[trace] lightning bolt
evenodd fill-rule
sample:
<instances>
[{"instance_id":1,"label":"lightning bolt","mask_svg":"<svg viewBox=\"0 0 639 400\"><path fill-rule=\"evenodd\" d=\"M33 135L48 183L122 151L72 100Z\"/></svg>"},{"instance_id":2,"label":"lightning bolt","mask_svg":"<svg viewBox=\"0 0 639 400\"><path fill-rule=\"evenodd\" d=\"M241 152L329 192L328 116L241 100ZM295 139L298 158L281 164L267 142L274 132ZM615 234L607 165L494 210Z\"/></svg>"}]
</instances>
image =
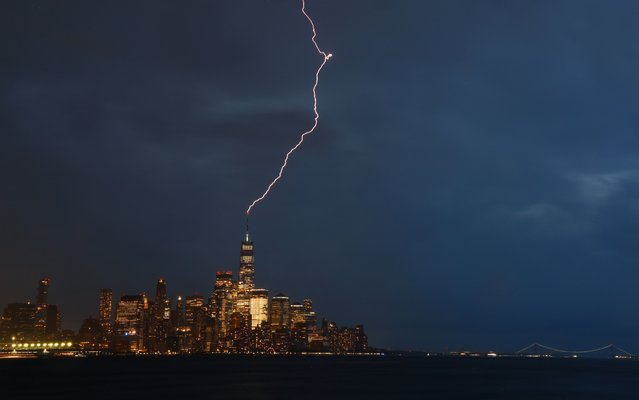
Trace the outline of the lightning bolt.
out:
<instances>
[{"instance_id":1,"label":"lightning bolt","mask_svg":"<svg viewBox=\"0 0 639 400\"><path fill-rule=\"evenodd\" d=\"M317 108L317 97L316 90L319 83L319 76L324 66L332 56L332 54L324 52L318 45L316 41L317 34L314 22L305 10L305 0L302 0L302 6L301 10L303 14L308 20L311 26L312 32L311 40L319 54L323 56L323 60L315 74L315 81L312 89L313 99L314 123L310 129L302 133L300 138L296 145L287 152L278 174L272 182L268 186L262 195L253 201L246 210L247 219L250 214L253 207L267 196L273 187L282 177L290 156L294 152L302 145L306 136L314 132L314 131L318 125L319 115Z\"/></svg>"}]
</instances>

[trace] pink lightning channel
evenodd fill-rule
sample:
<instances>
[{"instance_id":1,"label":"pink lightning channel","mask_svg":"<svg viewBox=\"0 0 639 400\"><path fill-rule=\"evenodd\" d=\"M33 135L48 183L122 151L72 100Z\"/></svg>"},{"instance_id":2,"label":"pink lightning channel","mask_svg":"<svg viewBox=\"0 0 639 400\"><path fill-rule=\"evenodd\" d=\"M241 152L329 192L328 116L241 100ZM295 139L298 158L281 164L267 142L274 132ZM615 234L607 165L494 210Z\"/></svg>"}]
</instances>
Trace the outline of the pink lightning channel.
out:
<instances>
[{"instance_id":1,"label":"pink lightning channel","mask_svg":"<svg viewBox=\"0 0 639 400\"><path fill-rule=\"evenodd\" d=\"M297 144L287 152L283 163L276 178L270 183L264 193L250 204L246 211L247 218L249 216L252 209L255 205L266 197L277 181L281 179L288 162L289 158L293 152L299 148L304 141L305 137L313 132L316 128L318 126L319 114L317 110L317 97L316 90L319 83L319 76L325 64L332 56L332 55L321 50L316 41L317 34L313 20L310 17L305 10L305 1L302 0L302 12L309 22L310 23L313 35L311 39L318 53L323 56L323 60L315 74L315 81L312 89L313 99L314 122L311 128L302 134Z\"/></svg>"}]
</instances>

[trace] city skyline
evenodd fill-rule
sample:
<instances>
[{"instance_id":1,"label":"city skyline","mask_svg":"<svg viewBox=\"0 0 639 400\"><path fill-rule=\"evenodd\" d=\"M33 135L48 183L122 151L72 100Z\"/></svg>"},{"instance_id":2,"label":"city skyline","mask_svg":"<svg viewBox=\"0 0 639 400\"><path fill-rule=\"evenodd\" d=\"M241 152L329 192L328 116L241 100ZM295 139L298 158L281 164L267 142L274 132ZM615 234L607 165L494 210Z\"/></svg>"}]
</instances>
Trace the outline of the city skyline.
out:
<instances>
[{"instance_id":1,"label":"city skyline","mask_svg":"<svg viewBox=\"0 0 639 400\"><path fill-rule=\"evenodd\" d=\"M290 298L281 292L269 298L268 289L255 288L255 268L254 249L247 224L245 235L241 243L237 279L233 279L233 271L217 271L209 296L196 294L171 296L164 278L157 279L154 297L143 292L122 295L114 301L112 288L100 288L97 304L97 318L91 315L84 319L79 329L71 329L62 325L62 313L58 306L47 301L51 278L39 279L35 302L11 302L4 309L0 324L0 347L4 350L43 350L67 350L104 353L165 354L239 353L246 354L331 353L337 354L368 353L368 339L361 324L352 328L340 326L322 317L320 325L311 298L304 298L302 302L292 302Z\"/></svg>"},{"instance_id":2,"label":"city skyline","mask_svg":"<svg viewBox=\"0 0 639 400\"><path fill-rule=\"evenodd\" d=\"M66 328L77 332L84 318L97 318L104 329L112 329L114 321L115 309L118 298L125 296L135 296L140 295L150 298L162 290L165 298L168 302L183 301L189 296L202 296L208 298L206 290L188 290L176 291L173 295L167 296L166 291L167 280L163 277L159 277L152 290L148 285L146 290L127 290L110 287L97 287L99 294L94 312L87 314L80 320L74 319L67 323ZM241 245L239 266L234 274L233 268L223 268L213 271L212 283L209 289L214 289L221 281L228 280L229 285L235 285L235 289L238 293L239 308L246 310L251 309L250 293L254 292L258 295L265 293L268 297L269 289L255 288L255 277L253 247L253 243L249 236L248 226L247 224ZM43 304L49 304L49 287L54 279L47 277L36 280L38 284L35 294L25 293L9 301L5 304L19 303L32 304L37 307ZM75 311L71 305L73 315L78 312L78 308L87 309L87 302L79 302L77 297L71 304L76 306ZM294 293L303 292L300 288L295 288ZM54 292L54 298L60 298L59 293ZM25 282L30 286L34 282ZM305 300L304 296L300 296L300 300ZM280 295L283 291L275 291ZM66 303L64 309L68 308Z\"/></svg>"},{"instance_id":3,"label":"city skyline","mask_svg":"<svg viewBox=\"0 0 639 400\"><path fill-rule=\"evenodd\" d=\"M323 71L317 94L321 122L289 161L285 177L251 215L251 233L259 243L259 286L274 296L281 291L294 299L312 298L317 312L347 326L357 316L376 345L386 348L429 350L462 349L508 351L535 341L559 348L591 348L612 342L635 354L639 341L631 334L638 329L639 297L632 284L639 279L639 146L636 113L638 55L637 1L539 1L313 1L305 4L317 25L319 46L334 55ZM131 3L21 0L0 3L0 40L5 51L0 67L0 181L4 183L0 204L0 304L34 299L34 282L50 276L49 301L60 306L64 323L77 329L87 315L97 313L93 304L82 304L102 287L114 288L113 303L123 294L154 293L156 278L165 277L171 293L207 295L218 271L237 269L237 239L243 235L246 206L270 183L287 150L314 119L311 88L320 57L309 41L309 26L296 1L135 2Z\"/></svg>"}]
</instances>

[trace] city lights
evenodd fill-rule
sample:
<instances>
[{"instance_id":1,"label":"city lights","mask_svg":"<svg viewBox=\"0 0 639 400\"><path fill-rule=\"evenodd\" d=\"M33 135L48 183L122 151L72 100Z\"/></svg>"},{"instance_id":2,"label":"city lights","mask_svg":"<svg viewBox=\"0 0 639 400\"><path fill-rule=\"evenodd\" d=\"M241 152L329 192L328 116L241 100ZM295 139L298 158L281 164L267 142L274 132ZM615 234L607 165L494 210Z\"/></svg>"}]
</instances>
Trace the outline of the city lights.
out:
<instances>
[{"instance_id":1,"label":"city lights","mask_svg":"<svg viewBox=\"0 0 639 400\"><path fill-rule=\"evenodd\" d=\"M334 353L360 353L368 351L368 339L361 324L352 328L340 327L324 319L319 321L313 307L313 301L307 298L300 302L291 301L287 295L279 293L270 298L268 289L256 288L254 246L247 228L240 245L239 272L235 281L232 270L217 271L210 296L194 295L175 297L178 301L172 302L167 290L167 281L162 278L157 281L155 296L153 300L145 294L122 295L113 305L111 289L100 289L97 304L99 318L86 318L77 334L60 328L61 310L47 303L51 279L42 279L38 284L37 303L11 303L5 309L0 331L0 347L21 354L45 353L49 355L72 354L98 350L107 354L119 353L146 354L239 353L245 354ZM41 317L48 313L51 318Z\"/></svg>"}]
</instances>

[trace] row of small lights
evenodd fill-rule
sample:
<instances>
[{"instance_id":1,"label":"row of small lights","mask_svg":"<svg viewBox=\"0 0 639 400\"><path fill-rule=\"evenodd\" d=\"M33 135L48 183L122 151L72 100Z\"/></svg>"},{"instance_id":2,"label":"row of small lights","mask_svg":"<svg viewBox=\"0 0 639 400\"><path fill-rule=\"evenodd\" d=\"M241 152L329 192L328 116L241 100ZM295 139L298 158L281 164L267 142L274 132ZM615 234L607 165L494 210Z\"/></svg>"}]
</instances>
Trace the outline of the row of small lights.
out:
<instances>
[{"instance_id":1,"label":"row of small lights","mask_svg":"<svg viewBox=\"0 0 639 400\"><path fill-rule=\"evenodd\" d=\"M50 347L48 348L63 347L70 347L72 346L72 342L63 343L65 342L61 343L43 343L45 344L35 343L17 343L19 344L14 343L12 344L12 348L39 348L44 347L42 348Z\"/></svg>"}]
</instances>

